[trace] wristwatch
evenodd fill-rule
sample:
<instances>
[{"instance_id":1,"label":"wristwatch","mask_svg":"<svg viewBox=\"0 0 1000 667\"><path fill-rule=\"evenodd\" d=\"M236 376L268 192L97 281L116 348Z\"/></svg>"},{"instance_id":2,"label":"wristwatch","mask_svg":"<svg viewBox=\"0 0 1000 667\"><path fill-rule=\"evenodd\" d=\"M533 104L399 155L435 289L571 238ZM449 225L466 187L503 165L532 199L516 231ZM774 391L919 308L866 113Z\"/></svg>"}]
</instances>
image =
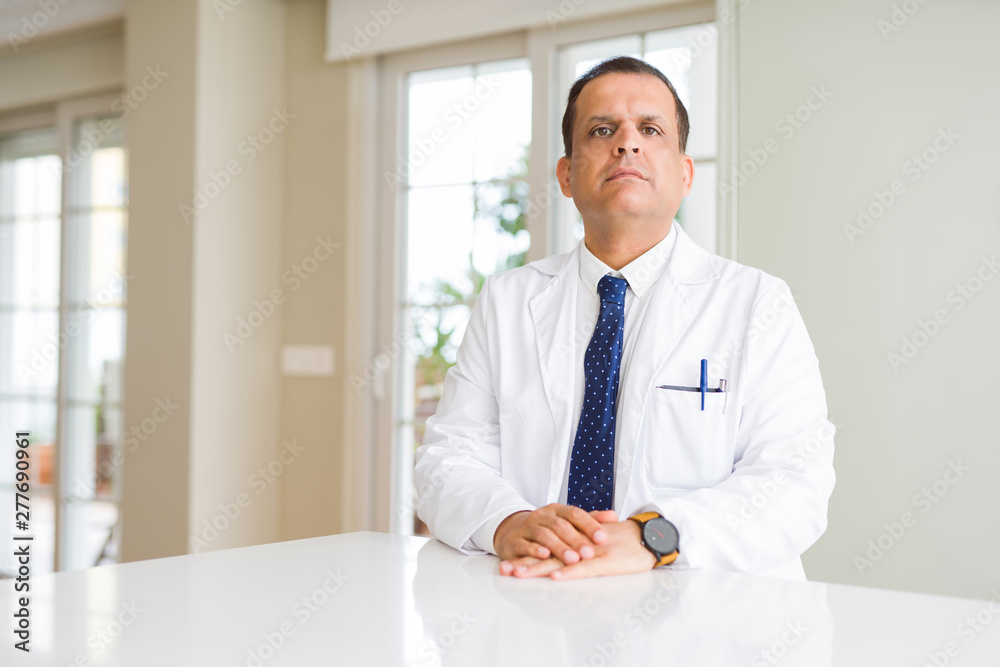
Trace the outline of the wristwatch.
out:
<instances>
[{"instance_id":1,"label":"wristwatch","mask_svg":"<svg viewBox=\"0 0 1000 667\"><path fill-rule=\"evenodd\" d=\"M676 526L656 512L650 511L628 517L640 526L640 536L642 544L656 557L657 561L654 567L658 567L672 563L679 554L679 535Z\"/></svg>"}]
</instances>

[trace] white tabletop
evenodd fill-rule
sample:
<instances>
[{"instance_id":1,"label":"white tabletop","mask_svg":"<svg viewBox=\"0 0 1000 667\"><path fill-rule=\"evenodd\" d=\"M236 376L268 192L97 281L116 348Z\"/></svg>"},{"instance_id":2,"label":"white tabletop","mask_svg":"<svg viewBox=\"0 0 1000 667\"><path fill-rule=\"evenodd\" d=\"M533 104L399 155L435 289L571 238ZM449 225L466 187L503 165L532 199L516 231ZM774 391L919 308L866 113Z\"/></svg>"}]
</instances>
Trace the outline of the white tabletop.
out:
<instances>
[{"instance_id":1,"label":"white tabletop","mask_svg":"<svg viewBox=\"0 0 1000 667\"><path fill-rule=\"evenodd\" d=\"M15 597L11 580L0 580L0 612L4 619L1 665L117 665L135 667L206 665L257 667L284 665L512 665L766 665L1000 665L1000 603L712 572L660 570L634 575L561 582L544 579L522 580L497 575L498 560L491 556L469 557L433 540L375 533L355 533L39 576L32 579L30 655L13 649Z\"/></svg>"}]
</instances>

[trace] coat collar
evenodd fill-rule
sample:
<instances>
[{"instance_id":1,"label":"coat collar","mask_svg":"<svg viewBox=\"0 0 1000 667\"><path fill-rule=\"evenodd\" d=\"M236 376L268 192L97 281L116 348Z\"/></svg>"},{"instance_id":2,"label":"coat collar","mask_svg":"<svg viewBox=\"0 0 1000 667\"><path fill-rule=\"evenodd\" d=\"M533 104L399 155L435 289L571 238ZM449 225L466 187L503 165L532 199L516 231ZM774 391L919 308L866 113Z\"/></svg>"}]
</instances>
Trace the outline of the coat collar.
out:
<instances>
[{"instance_id":1,"label":"coat collar","mask_svg":"<svg viewBox=\"0 0 1000 667\"><path fill-rule=\"evenodd\" d=\"M686 234L681 226L674 220L671 227L677 231L677 237L671 257L666 268L666 274L670 276L673 282L679 284L694 284L718 278L717 258L700 247ZM582 240L573 250L567 253L547 257L528 264L543 274L564 277L571 265L579 268L579 256Z\"/></svg>"}]
</instances>

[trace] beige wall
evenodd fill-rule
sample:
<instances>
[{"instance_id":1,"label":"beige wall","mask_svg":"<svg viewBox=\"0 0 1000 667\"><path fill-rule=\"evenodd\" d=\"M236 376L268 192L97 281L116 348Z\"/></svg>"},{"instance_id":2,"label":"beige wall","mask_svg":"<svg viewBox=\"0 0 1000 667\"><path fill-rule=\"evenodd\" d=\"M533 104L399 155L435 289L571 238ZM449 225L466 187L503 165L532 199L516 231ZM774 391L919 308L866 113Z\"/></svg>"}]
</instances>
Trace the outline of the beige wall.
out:
<instances>
[{"instance_id":1,"label":"beige wall","mask_svg":"<svg viewBox=\"0 0 1000 667\"><path fill-rule=\"evenodd\" d=\"M30 41L15 52L10 46L7 39L0 40L0 111L41 104L121 88L124 75L124 41L121 21L82 33Z\"/></svg>"},{"instance_id":2,"label":"beige wall","mask_svg":"<svg viewBox=\"0 0 1000 667\"><path fill-rule=\"evenodd\" d=\"M195 171L195 53L182 45L195 42L195 2L173 2L169 8L150 2L129 2L127 10L125 89L139 85L149 66L160 66L169 76L126 118L126 138L129 154L129 232L127 271L129 275L125 373L125 425L138 425L151 415L159 399L178 405L175 412L134 452L128 454L123 468L122 560L134 560L187 553L190 498L192 368L191 363L193 228L178 220L176 203L189 198Z\"/></svg>"},{"instance_id":3,"label":"beige wall","mask_svg":"<svg viewBox=\"0 0 1000 667\"><path fill-rule=\"evenodd\" d=\"M129 154L129 231L127 269L129 275L125 375L125 426L139 425L152 414L159 400L178 405L174 412L139 448L127 455L123 468L122 557L125 561L187 553L190 504L192 367L191 362L194 229L179 219L177 204L190 198L196 159L195 73L197 65L194 51L184 45L196 41L195 2L189 0L169 4L133 1L127 4L126 58L125 77L127 90L140 83L148 66L158 66L169 75L126 119L126 138Z\"/></svg>"},{"instance_id":4,"label":"beige wall","mask_svg":"<svg viewBox=\"0 0 1000 667\"><path fill-rule=\"evenodd\" d=\"M170 520L187 523L188 534L203 539L194 548L216 549L334 533L339 529L340 475L340 375L320 379L281 378L278 365L281 343L339 346L343 336L342 248L326 249L343 241L344 155L345 79L344 68L323 64L323 0L286 3L272 0L242 5L220 18L210 2L198 2L192 20L198 36L193 62L195 84L186 101L193 125L194 157L186 176L197 190L209 196L230 163L239 169L187 226L176 211L179 202L193 203L190 184L185 198L169 200L155 193L164 226L191 232L190 267L179 270L190 283L190 351L144 348L160 365L188 369L191 395L187 451L188 491ZM167 544L134 513L124 540L134 548L127 556L186 551L189 545ZM161 499L182 493L164 488L170 482L152 466L140 472L129 471L129 485L155 489ZM175 134L161 126L147 129L156 156L172 150ZM159 20L158 9L139 3L129 6L131 26L133 9L152 28ZM131 380L130 395L137 393L135 384L159 387L158 371ZM159 46L129 57L137 66L157 55ZM140 236L129 252L155 252L155 244L144 249ZM126 498L126 518L132 505L146 502L135 496ZM178 269L162 269L160 284ZM129 352L145 344L129 338ZM171 105L184 94L171 91ZM307 272L305 280L294 273L297 268ZM252 329L238 330L242 318ZM257 135L259 148L246 139Z\"/></svg>"},{"instance_id":5,"label":"beige wall","mask_svg":"<svg viewBox=\"0 0 1000 667\"><path fill-rule=\"evenodd\" d=\"M341 481L341 407L348 361L340 355L348 322L344 317L346 253L353 251L346 242L345 204L347 187L347 66L323 63L325 40L325 2L321 0L298 0L287 3L286 100L297 116L286 137L286 191L283 271L300 264L314 251L318 236L341 245L327 261L317 262L317 269L293 291L294 284L286 286L289 296L284 311L283 339L286 344L329 345L335 349L335 375L331 378L285 377L281 383L281 437L296 440L307 450L282 475L281 539L296 539L334 533L340 531Z\"/></svg>"}]
</instances>

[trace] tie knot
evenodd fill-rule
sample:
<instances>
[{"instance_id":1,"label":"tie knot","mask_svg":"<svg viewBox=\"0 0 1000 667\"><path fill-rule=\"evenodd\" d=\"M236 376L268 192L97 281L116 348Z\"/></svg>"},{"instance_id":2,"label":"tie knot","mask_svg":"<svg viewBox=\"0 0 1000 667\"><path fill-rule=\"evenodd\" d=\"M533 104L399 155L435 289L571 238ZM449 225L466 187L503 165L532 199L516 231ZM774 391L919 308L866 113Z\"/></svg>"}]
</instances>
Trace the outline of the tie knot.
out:
<instances>
[{"instance_id":1,"label":"tie knot","mask_svg":"<svg viewBox=\"0 0 1000 667\"><path fill-rule=\"evenodd\" d=\"M609 275L605 275L600 280L598 286L598 291L601 297L602 302L609 301L617 304L624 305L625 294L628 286L627 280L620 278L616 278Z\"/></svg>"}]
</instances>

